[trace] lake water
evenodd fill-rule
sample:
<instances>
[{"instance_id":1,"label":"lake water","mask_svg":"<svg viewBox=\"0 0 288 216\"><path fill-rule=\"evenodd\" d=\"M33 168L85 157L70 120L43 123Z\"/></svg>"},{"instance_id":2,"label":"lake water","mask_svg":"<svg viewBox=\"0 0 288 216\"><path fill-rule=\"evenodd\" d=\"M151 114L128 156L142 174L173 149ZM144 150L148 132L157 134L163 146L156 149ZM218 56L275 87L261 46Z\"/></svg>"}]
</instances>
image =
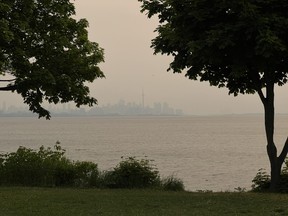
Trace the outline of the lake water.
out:
<instances>
[{"instance_id":1,"label":"lake water","mask_svg":"<svg viewBox=\"0 0 288 216\"><path fill-rule=\"evenodd\" d=\"M175 175L183 180L187 190L207 190L220 191L233 190L237 187L249 189L251 185L251 181L256 174L259 168L269 168L268 158L266 154L266 145L263 121L263 115L228 115L224 116L196 117L192 116L152 116L139 116L79 117L54 117L49 121L28 117L2 117L0 126L1 146L1 152L8 152L15 151L20 145L35 149L41 146L53 146L58 140L67 151L68 158L75 160L88 160L98 163L100 169L104 170L113 167L121 161L121 157L136 156L140 158L148 157L148 159L153 159L162 176ZM275 140L281 148L288 134L288 115L279 115L276 122Z\"/></svg>"}]
</instances>

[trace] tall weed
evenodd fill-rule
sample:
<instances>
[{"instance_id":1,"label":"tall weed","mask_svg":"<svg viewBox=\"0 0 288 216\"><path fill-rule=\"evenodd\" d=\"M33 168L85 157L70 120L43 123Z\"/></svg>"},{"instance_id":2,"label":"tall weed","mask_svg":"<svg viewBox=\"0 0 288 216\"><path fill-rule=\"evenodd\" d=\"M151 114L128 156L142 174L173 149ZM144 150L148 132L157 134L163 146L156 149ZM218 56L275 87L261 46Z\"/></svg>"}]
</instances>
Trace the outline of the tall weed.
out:
<instances>
[{"instance_id":1,"label":"tall weed","mask_svg":"<svg viewBox=\"0 0 288 216\"><path fill-rule=\"evenodd\" d=\"M184 191L185 189L184 184L182 180L172 175L170 176L169 176L165 178L161 179L161 187L163 190L174 191Z\"/></svg>"}]
</instances>

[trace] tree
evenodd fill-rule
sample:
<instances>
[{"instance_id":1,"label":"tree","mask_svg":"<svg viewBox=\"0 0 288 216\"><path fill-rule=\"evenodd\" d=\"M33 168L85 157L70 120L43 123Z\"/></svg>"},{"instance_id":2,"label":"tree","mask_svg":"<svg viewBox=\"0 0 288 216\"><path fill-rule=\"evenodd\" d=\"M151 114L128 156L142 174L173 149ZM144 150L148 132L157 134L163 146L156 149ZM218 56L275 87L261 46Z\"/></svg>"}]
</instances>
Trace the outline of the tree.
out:
<instances>
[{"instance_id":1,"label":"tree","mask_svg":"<svg viewBox=\"0 0 288 216\"><path fill-rule=\"evenodd\" d=\"M24 103L28 104L30 111L37 113L41 117L50 118L50 112L43 107L44 100L54 104L74 101L77 107L81 105L87 105L91 106L97 103L97 100L89 95L89 89L85 82L92 82L97 78L103 78L104 74L97 65L104 60L103 55L103 50L97 43L89 41L87 32L88 22L84 18L78 21L73 18L75 11L74 5L68 0L27 0L23 1L13 0L2 0L0 3L0 72L2 76L7 75L10 77L0 82L7 82L5 86L0 87L0 91L10 91L19 93L23 97Z\"/></svg>"},{"instance_id":2,"label":"tree","mask_svg":"<svg viewBox=\"0 0 288 216\"><path fill-rule=\"evenodd\" d=\"M160 23L156 30L159 34L152 41L152 47L156 53L171 55L173 59L168 70L178 73L185 71L188 78L193 80L208 81L212 86L225 87L229 90L229 94L258 94L264 106L265 120L265 127L267 142L267 151L269 158L271 170L271 176L270 191L276 191L280 180L281 167L288 151L288 138L281 152L278 157L276 146L274 142L274 85L282 86L287 83L288 67L288 2L284 0L232 0L228 1L222 0L139 0L142 4L142 12L147 12L148 19L157 14Z\"/></svg>"}]
</instances>

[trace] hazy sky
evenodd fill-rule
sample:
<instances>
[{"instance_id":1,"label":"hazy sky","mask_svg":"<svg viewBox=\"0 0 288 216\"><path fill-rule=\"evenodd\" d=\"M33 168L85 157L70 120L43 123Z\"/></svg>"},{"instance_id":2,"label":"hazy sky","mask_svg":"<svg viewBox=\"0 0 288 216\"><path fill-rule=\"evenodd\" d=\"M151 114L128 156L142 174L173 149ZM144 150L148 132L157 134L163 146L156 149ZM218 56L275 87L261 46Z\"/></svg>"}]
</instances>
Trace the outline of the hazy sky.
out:
<instances>
[{"instance_id":1,"label":"hazy sky","mask_svg":"<svg viewBox=\"0 0 288 216\"><path fill-rule=\"evenodd\" d=\"M171 59L167 56L153 55L153 51L150 47L151 41L156 35L153 31L158 24L157 19L148 19L144 14L140 13L140 3L136 0L75 0L77 18L85 18L90 22L89 33L90 40L98 43L105 51L105 63L101 64L101 68L106 75L106 79L96 80L91 86L91 95L97 98L100 106L109 103L117 103L121 98L127 102L132 102L141 103L142 88L144 90L145 96L145 104L152 106L154 102L167 102L172 108L180 108L186 113L200 115L204 114L247 113L263 112L262 105L257 95L241 95L237 97L229 96L226 89L219 89L215 87L210 87L208 83L201 83L197 81L192 81L188 79L182 74L174 74L171 72L166 72ZM276 88L276 112L288 112L288 98L287 91L288 85L280 88ZM0 99L6 101L7 105L14 103L21 103L21 98L10 93L5 93L1 92Z\"/></svg>"}]
</instances>

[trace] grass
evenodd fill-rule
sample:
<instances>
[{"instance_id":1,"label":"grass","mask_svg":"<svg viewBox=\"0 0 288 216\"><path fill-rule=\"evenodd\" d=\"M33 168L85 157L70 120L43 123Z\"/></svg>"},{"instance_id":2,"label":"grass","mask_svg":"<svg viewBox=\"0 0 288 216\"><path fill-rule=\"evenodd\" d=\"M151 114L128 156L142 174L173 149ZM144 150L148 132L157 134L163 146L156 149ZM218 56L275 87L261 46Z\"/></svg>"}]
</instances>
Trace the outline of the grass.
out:
<instances>
[{"instance_id":1,"label":"grass","mask_svg":"<svg viewBox=\"0 0 288 216\"><path fill-rule=\"evenodd\" d=\"M245 215L288 215L288 194L282 194L239 193L203 193L181 192L172 192L144 190L109 190L87 189L65 189L10 187L0 188L0 215L3 216L47 216L87 216L91 215L96 216L108 215L127 216L140 216L144 215L173 216L226 215L232 216Z\"/></svg>"}]
</instances>

